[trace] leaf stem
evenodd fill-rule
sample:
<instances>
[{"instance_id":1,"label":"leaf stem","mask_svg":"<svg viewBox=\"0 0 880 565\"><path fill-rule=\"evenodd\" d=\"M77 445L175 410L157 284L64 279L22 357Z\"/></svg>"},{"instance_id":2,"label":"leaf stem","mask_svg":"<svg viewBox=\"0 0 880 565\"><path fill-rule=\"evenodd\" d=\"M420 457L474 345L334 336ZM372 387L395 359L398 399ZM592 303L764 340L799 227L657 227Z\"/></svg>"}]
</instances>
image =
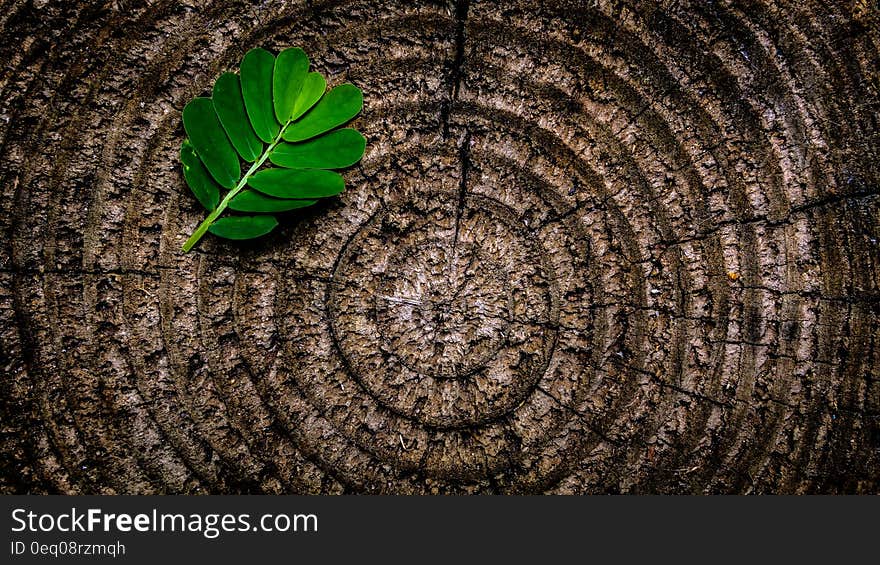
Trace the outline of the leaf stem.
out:
<instances>
[{"instance_id":1,"label":"leaf stem","mask_svg":"<svg viewBox=\"0 0 880 565\"><path fill-rule=\"evenodd\" d=\"M251 175L257 171L265 162L273 149L281 140L286 129L292 121L288 121L280 130L278 135L266 149L257 161L253 164L234 188L230 190L217 206L201 223L187 240L181 248L184 253L189 252L204 235L213 223L225 210L230 202L246 185Z\"/></svg>"}]
</instances>

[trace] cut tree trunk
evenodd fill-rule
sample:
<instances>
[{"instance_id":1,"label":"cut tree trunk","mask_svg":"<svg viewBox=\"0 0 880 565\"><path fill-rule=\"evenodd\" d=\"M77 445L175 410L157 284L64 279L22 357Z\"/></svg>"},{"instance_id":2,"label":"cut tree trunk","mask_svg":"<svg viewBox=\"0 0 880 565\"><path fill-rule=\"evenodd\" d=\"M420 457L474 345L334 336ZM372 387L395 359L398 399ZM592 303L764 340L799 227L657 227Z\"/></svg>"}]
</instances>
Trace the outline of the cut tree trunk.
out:
<instances>
[{"instance_id":1,"label":"cut tree trunk","mask_svg":"<svg viewBox=\"0 0 880 565\"><path fill-rule=\"evenodd\" d=\"M12 0L0 5L0 450L0 491L70 493L877 493L880 489L880 28L874 2L802 0L756 2L520 1L149 2L57 2ZM345 172L348 191L324 205L286 216L271 236L242 245L207 236L189 255L179 249L204 214L184 184L177 156L183 134L179 110L256 45L276 50L301 45L332 84L350 80L365 92L365 110L353 124L369 138L364 160Z\"/></svg>"}]
</instances>

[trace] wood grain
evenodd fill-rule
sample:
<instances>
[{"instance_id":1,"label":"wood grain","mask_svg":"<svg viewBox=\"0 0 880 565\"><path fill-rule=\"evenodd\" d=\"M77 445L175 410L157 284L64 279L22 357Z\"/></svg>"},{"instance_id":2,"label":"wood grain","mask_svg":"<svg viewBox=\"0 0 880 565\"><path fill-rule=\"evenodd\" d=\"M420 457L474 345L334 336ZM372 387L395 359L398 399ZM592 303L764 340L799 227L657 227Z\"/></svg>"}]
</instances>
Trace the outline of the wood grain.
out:
<instances>
[{"instance_id":1,"label":"wood grain","mask_svg":"<svg viewBox=\"0 0 880 565\"><path fill-rule=\"evenodd\" d=\"M776 1L744 2L527 1L335 2L2 2L0 24L0 492L57 493L877 493L880 486L880 122L880 36L877 11L867 2ZM345 172L347 191L332 202L282 216L281 227L260 242L236 244L209 236L189 255L178 251L203 214L184 184L176 153L184 136L179 111L252 48L302 46L331 86L350 80L365 92L365 112L352 123L369 139L363 162Z\"/></svg>"}]
</instances>

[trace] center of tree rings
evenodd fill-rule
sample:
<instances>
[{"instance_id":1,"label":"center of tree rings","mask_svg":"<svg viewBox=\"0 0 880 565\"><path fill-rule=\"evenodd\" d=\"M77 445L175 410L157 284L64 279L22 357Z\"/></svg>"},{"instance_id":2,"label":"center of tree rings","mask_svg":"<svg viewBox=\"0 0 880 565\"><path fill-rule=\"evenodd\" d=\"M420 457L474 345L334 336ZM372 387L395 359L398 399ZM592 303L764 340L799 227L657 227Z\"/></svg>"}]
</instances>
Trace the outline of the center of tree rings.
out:
<instances>
[{"instance_id":1,"label":"center of tree rings","mask_svg":"<svg viewBox=\"0 0 880 565\"><path fill-rule=\"evenodd\" d=\"M354 377L381 403L399 414L436 427L458 427L478 424L499 416L523 401L546 369L555 342L556 310L553 276L542 245L506 206L487 197L471 196L464 199L459 207L441 206L419 210L412 206L383 209L357 231L341 254L334 273L328 303L330 319L338 347Z\"/></svg>"}]
</instances>

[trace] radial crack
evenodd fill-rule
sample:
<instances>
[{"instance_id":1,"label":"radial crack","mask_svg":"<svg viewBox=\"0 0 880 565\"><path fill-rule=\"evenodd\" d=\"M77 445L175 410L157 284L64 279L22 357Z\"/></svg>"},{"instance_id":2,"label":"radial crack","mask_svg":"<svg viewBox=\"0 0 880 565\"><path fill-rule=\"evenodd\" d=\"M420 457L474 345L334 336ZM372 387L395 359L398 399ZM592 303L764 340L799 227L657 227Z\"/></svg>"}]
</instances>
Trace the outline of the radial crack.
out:
<instances>
[{"instance_id":1,"label":"radial crack","mask_svg":"<svg viewBox=\"0 0 880 565\"><path fill-rule=\"evenodd\" d=\"M458 99L462 76L462 70L464 62L464 46L466 38L466 24L468 16L469 6L469 0L456 0L455 5L456 28L455 47L455 55L450 73L449 84L449 90L447 98L441 105L441 122L443 125L443 135L444 139L448 137L449 129L449 119L451 111L452 102Z\"/></svg>"}]
</instances>

